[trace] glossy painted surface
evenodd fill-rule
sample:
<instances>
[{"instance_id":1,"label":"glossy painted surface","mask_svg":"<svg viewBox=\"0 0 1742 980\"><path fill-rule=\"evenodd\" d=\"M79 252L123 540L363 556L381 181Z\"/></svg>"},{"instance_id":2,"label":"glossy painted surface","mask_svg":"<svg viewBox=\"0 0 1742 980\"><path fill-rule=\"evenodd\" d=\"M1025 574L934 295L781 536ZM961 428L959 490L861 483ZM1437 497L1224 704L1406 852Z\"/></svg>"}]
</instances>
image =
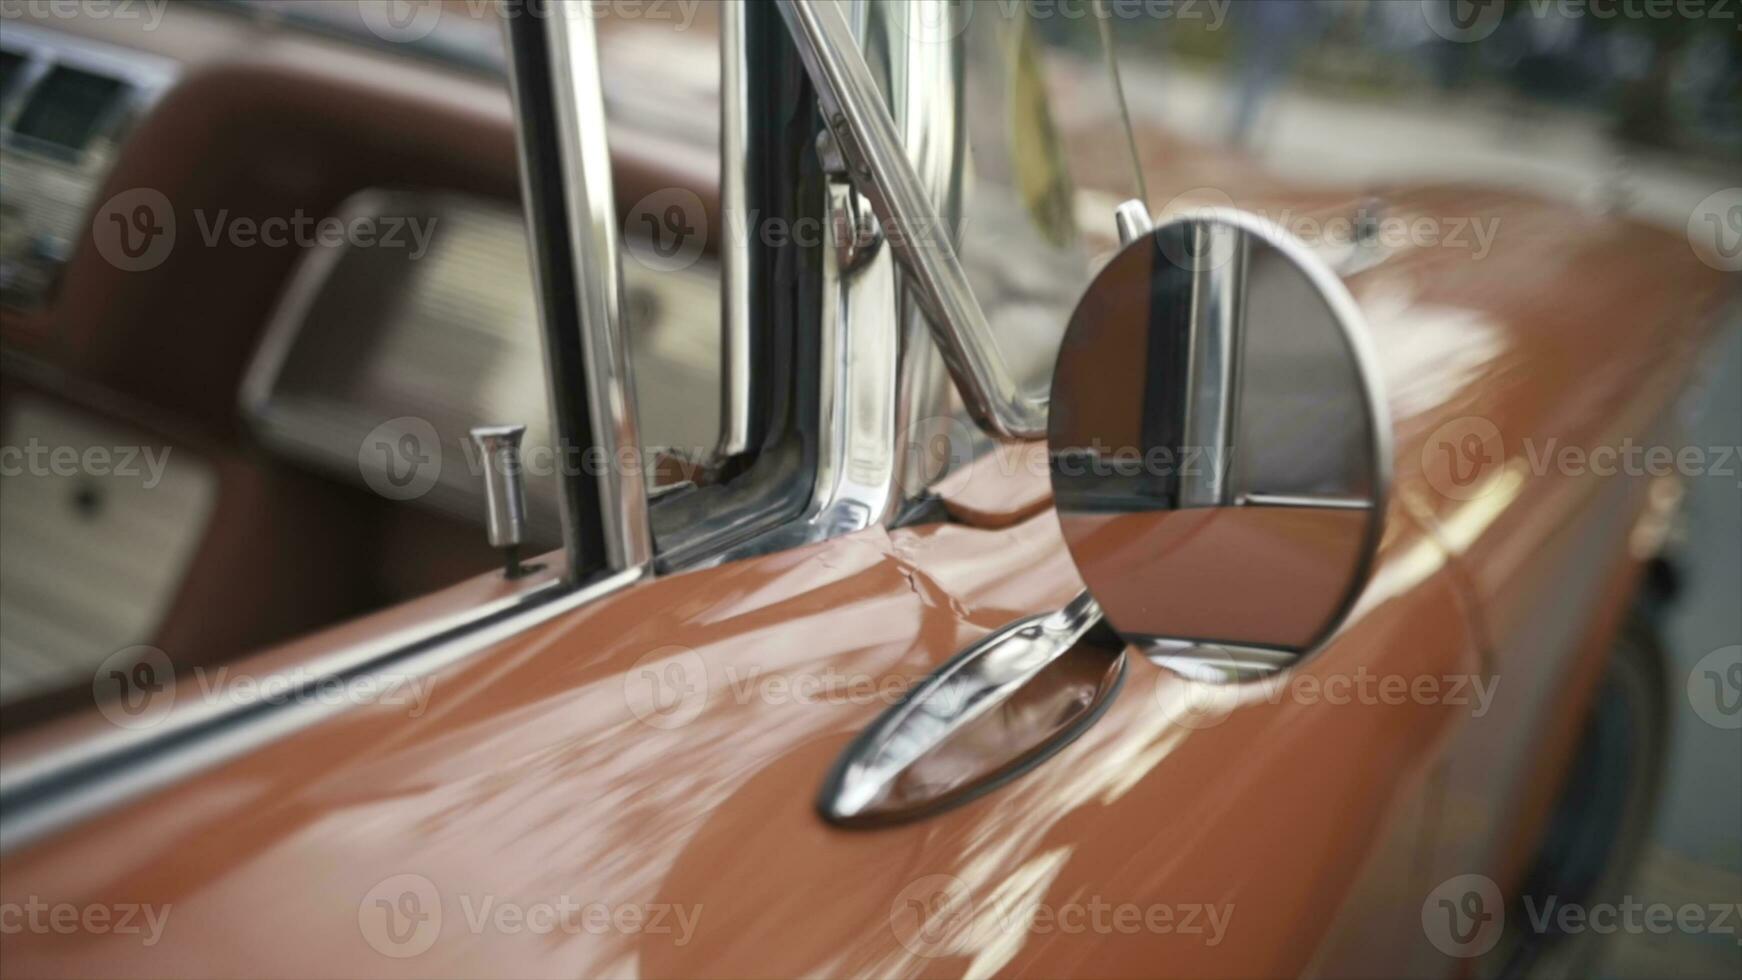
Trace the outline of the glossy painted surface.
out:
<instances>
[{"instance_id":1,"label":"glossy painted surface","mask_svg":"<svg viewBox=\"0 0 1742 980\"><path fill-rule=\"evenodd\" d=\"M1334 909L1323 901L1355 876L1392 801L1453 715L1397 706L1328 713L1282 699L1182 724L1174 719L1190 686L1137 662L1109 716L1051 762L994 796L913 827L861 834L827 828L811 809L815 781L843 744L881 705L837 696L858 677L909 683L954 648L1039 601L1062 602L1075 585L1049 517L1001 532L938 528L887 536L875 533L662 581L599 603L436 677L426 712L364 707L4 862L4 900L93 901L99 893L173 904L162 942L141 951L122 937L12 936L8 972L230 974L248 971L265 949L286 975L476 973L526 975L952 972L1016 961L1043 972L1152 973L1158 961L1193 975L1293 972L1307 947L1268 941L1280 931L1321 930ZM1096 894L1108 903L1234 903L1222 943L1182 934L1117 936L1088 948L1063 936L973 927L930 959L905 946L891 910L935 874L959 877L978 902L1059 903ZM1391 672L1468 670L1474 657L1436 548L1402 521L1362 614L1326 665ZM667 904L699 910L691 937L471 931L465 914L487 900L525 907L566 897L618 907ZM427 877L443 895L442 935L426 953L402 960L376 955L359 923L359 908L378 882L402 873ZM1291 833L1268 833L1273 814L1252 805L1255 786L1296 800ZM661 716L640 667L666 679L686 686ZM1387 753L1326 764L1328 745L1390 745ZM782 695L770 680L824 676L837 686Z\"/></svg>"},{"instance_id":2,"label":"glossy painted surface","mask_svg":"<svg viewBox=\"0 0 1742 980\"><path fill-rule=\"evenodd\" d=\"M1442 878L1510 849L1541 735L1569 714L1603 582L1626 568L1625 534L1638 505L1614 482L1509 477L1470 499L1433 466L1443 425L1479 413L1511 440L1528 434L1584 442L1627 431L1650 436L1719 285L1676 240L1542 205L1450 191L1399 198L1400 207L1502 218L1494 252L1481 262L1445 251L1401 253L1349 282L1370 320L1398 434L1395 500L1376 572L1347 624L1320 655L1276 685L1246 685L1233 704L1136 659L1112 708L1084 737L1022 779L959 810L905 827L862 833L828 827L812 809L816 785L841 748L888 703L887 696L991 629L1066 601L1079 586L1049 511L999 529L946 525L879 531L643 584L532 630L433 675L425 707L362 706L0 860L0 902L167 904L163 933L149 948L137 936L39 931L6 936L6 975L895 975L1259 976L1457 971L1421 938L1420 898ZM1462 683L1469 699L1347 700L1359 677ZM603 903L615 926L574 911L565 932L536 910ZM419 923L385 918L390 908L429 916Z\"/></svg>"},{"instance_id":3,"label":"glossy painted surface","mask_svg":"<svg viewBox=\"0 0 1742 980\"><path fill-rule=\"evenodd\" d=\"M1108 611L1112 625L1129 635L1168 636L1229 643L1251 643L1298 650L1307 648L1324 629L1327 612L1338 608L1362 561L1369 516L1366 511L1345 509L1240 507L1114 514L1064 514L1060 519L1088 587Z\"/></svg>"}]
</instances>

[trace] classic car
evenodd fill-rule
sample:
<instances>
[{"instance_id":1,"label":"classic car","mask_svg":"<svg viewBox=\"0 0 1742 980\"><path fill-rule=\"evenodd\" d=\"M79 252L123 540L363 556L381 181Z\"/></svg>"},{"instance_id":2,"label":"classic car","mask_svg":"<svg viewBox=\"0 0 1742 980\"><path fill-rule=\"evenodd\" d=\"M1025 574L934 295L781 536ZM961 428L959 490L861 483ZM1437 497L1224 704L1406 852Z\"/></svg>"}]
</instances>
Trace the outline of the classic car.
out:
<instances>
[{"instance_id":1,"label":"classic car","mask_svg":"<svg viewBox=\"0 0 1742 980\"><path fill-rule=\"evenodd\" d=\"M1473 184L1311 186L1278 178L1241 155L1132 124L1103 19L1068 37L1032 3L124 3L105 5L6 4L0 29L4 492L0 497L0 972L7 976L1553 976L1589 966L1594 936L1537 928L1517 908L1533 895L1588 902L1621 893L1657 788L1669 686L1654 632L1678 477L1538 465L1542 445L1599 455L1672 442L1684 392L1734 287L1672 234L1616 213ZM1481 257L1387 228L1491 229Z\"/></svg>"}]
</instances>

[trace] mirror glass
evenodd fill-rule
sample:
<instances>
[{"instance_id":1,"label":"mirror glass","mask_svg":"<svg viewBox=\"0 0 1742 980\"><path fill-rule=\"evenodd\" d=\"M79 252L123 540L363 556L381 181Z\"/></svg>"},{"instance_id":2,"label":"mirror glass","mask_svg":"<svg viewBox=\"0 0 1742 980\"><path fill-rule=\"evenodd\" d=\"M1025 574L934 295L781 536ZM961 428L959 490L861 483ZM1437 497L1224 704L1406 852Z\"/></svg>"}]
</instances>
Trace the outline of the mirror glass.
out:
<instances>
[{"instance_id":1,"label":"mirror glass","mask_svg":"<svg viewBox=\"0 0 1742 980\"><path fill-rule=\"evenodd\" d=\"M1054 374L1049 425L1052 482L1063 534L1088 588L1120 635L1164 662L1213 648L1211 656L1285 664L1318 647L1340 622L1366 578L1383 521L1390 429L1369 363L1359 311L1338 277L1285 232L1251 215L1221 211L1180 217L1129 243L1095 277L1071 317Z\"/></svg>"}]
</instances>

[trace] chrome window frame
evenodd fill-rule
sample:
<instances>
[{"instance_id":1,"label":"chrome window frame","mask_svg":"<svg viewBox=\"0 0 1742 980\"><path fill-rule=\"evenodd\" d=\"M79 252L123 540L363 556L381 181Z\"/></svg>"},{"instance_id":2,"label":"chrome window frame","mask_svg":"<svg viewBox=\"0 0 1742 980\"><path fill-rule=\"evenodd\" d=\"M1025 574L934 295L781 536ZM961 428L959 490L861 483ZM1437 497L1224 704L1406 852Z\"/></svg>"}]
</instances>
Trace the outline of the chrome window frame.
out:
<instances>
[{"instance_id":1,"label":"chrome window frame","mask_svg":"<svg viewBox=\"0 0 1742 980\"><path fill-rule=\"evenodd\" d=\"M796 461L781 452L780 431L765 431L764 452L775 451L746 474L744 500L761 502L761 509L715 507L705 497L660 502L654 513L661 571L695 567L791 548L926 513L924 488L943 475L909 444L928 419L953 418L963 412L923 300L891 248L872 245L850 263L832 246L816 249L814 308L780 310L771 304L767 283L756 283L778 260L755 241L723 244L723 345L726 351L748 351L750 326L778 319L777 333L813 339L814 350L796 343L786 369L805 375L797 379L749 374L775 366L750 356L744 384L767 387L790 383L796 410L786 421L802 451ZM960 226L958 166L962 155L958 50L954 46L929 43L917 24L936 1L876 5L856 0L846 10L854 40L881 69L886 112L899 120L909 167L920 176L934 218L953 236ZM820 114L802 139L773 129L750 101L783 71L803 81L794 96L819 109L820 97L791 24L773 5L735 5L743 20L722 33L723 65L756 66L722 86L722 204L728 232L740 230L732 214L778 220L794 213L752 189L763 175L753 172L777 154L817 155L814 137L830 131ZM839 231L868 193L865 174L825 172L819 193L825 226ZM751 84L759 66L762 85Z\"/></svg>"},{"instance_id":2,"label":"chrome window frame","mask_svg":"<svg viewBox=\"0 0 1742 980\"><path fill-rule=\"evenodd\" d=\"M1004 440L1031 440L1045 437L1046 394L1023 391L999 349L996 338L970 286L951 236L934 233L938 217L932 194L908 155L903 129L894 116L849 23L849 16L835 0L776 0L822 103L824 116L859 188L869 199L884 227L897 230L891 241L918 301L929 315L933 336L972 416L985 430ZM906 6L901 14L914 18L906 33L914 46L925 49L922 8ZM955 43L928 46L948 51Z\"/></svg>"},{"instance_id":3,"label":"chrome window frame","mask_svg":"<svg viewBox=\"0 0 1742 980\"><path fill-rule=\"evenodd\" d=\"M274 695L179 707L154 728L118 730L96 718L79 718L8 754L0 779L0 854L321 721L342 709L294 693L390 670L421 675L450 666L514 635L662 572L790 547L896 519L902 506L899 427L916 412L948 405L952 393L938 366L938 353L886 248L864 264L843 270L828 248L815 249L814 310L788 301L786 322L789 372L766 375L790 386L767 417L790 419L779 440L766 436L749 491L736 500L708 501L712 521L679 528L678 550L653 558L653 517L639 473L604 473L596 480L562 476L565 567L524 579L512 593L471 609L376 635L292 665L269 665L258 686ZM615 452L637 450L631 376L620 308L620 249L605 139L578 140L581 131L603 134L603 101L591 19L562 5L554 18L507 16L512 87L555 438ZM771 15L744 34L743 65L787 73L789 99L813 99L803 72L782 53L791 41ZM769 261L754 248L743 267L749 306L765 314L748 321L750 363L757 363L756 332L768 319ZM859 27L871 49L884 51L891 80L905 78L914 50L877 47L898 34L872 27L881 13L857 7ZM935 121L914 108L926 94L891 81L906 124L924 131ZM816 176L813 196L841 203L864 188ZM820 367L808 381L802 371L805 326L817 327L808 352ZM956 161L927 152L928 173L949 178ZM293 665L298 683L281 691L266 682ZM662 500L658 511L679 515L693 493ZM792 158L816 165L814 146L788 146ZM748 188L760 157L748 149L741 160ZM754 75L745 74L744 96L755 97ZM742 203L753 209L763 201L748 191Z\"/></svg>"},{"instance_id":4,"label":"chrome window frame","mask_svg":"<svg viewBox=\"0 0 1742 980\"><path fill-rule=\"evenodd\" d=\"M553 434L558 447L585 445L600 450L606 463L592 488L584 475L575 478L564 472L561 499L569 578L578 581L587 571L587 554L601 548L604 567L616 572L650 568L653 548L646 490L638 468L616 465L624 450L641 453L634 403L634 386L622 309L621 251L595 26L591 12L572 3L547 6L549 30L539 31L538 18L510 18L512 81L517 106L535 86L520 77L533 68L528 50L542 33L548 70L550 118L537 118L523 108L517 118L529 228L546 247L535 247L533 265L552 400ZM571 390L577 379L584 379L585 415ZM582 530L596 521L600 539L595 545ZM543 99L531 99L533 106L545 107ZM563 309L566 296L576 307ZM558 267L566 256L569 268Z\"/></svg>"}]
</instances>

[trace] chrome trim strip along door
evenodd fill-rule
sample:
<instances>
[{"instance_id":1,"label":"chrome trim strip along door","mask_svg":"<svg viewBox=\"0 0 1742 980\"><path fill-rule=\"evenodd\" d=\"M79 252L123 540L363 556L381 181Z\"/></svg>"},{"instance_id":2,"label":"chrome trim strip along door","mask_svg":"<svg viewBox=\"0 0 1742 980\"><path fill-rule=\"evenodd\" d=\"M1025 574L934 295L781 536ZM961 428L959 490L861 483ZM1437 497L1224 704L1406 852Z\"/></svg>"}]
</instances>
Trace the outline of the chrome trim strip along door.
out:
<instances>
[{"instance_id":1,"label":"chrome trim strip along door","mask_svg":"<svg viewBox=\"0 0 1742 980\"><path fill-rule=\"evenodd\" d=\"M720 233L721 307L721 419L716 454L719 460L744 454L752 447L752 322L749 241L738 236L735 219L746 232L750 213L747 183L749 162L747 141L751 130L745 86L749 70L745 12L741 3L719 4L720 58L720 210L723 226Z\"/></svg>"},{"instance_id":2,"label":"chrome trim strip along door","mask_svg":"<svg viewBox=\"0 0 1742 980\"><path fill-rule=\"evenodd\" d=\"M270 674L251 687L246 699L239 690L217 700L188 701L188 710L174 711L150 730L108 728L103 737L87 739L35 758L9 763L0 786L0 855L65 827L258 748L347 710L347 700L305 696L331 684L367 684L369 677L391 669L397 678L424 677L507 639L638 581L642 573L631 569L595 579L579 589L546 579L522 593L449 619L440 620L349 649L338 650L314 663L301 664L286 678L301 680L293 687L276 687Z\"/></svg>"},{"instance_id":3,"label":"chrome trim strip along door","mask_svg":"<svg viewBox=\"0 0 1742 980\"><path fill-rule=\"evenodd\" d=\"M560 140L558 157L569 229L588 397L592 411L593 443L602 452L605 465L598 479L607 565L614 570L650 568L652 559L652 543L645 486L640 466L622 466L625 449L641 457L627 339L623 326L619 235L593 12L586 5L551 4L547 38L555 119ZM559 444L559 452L566 456L574 447ZM576 379L553 379L553 387Z\"/></svg>"},{"instance_id":4,"label":"chrome trim strip along door","mask_svg":"<svg viewBox=\"0 0 1742 980\"><path fill-rule=\"evenodd\" d=\"M996 339L973 293L950 237L939 228L935 209L904 151L899 132L872 73L836 0L780 0L779 7L817 90L824 114L859 189L869 198L930 317L934 336L970 411L981 425L1003 439L1035 439L1045 437L1046 395L1021 390L997 346Z\"/></svg>"}]
</instances>

